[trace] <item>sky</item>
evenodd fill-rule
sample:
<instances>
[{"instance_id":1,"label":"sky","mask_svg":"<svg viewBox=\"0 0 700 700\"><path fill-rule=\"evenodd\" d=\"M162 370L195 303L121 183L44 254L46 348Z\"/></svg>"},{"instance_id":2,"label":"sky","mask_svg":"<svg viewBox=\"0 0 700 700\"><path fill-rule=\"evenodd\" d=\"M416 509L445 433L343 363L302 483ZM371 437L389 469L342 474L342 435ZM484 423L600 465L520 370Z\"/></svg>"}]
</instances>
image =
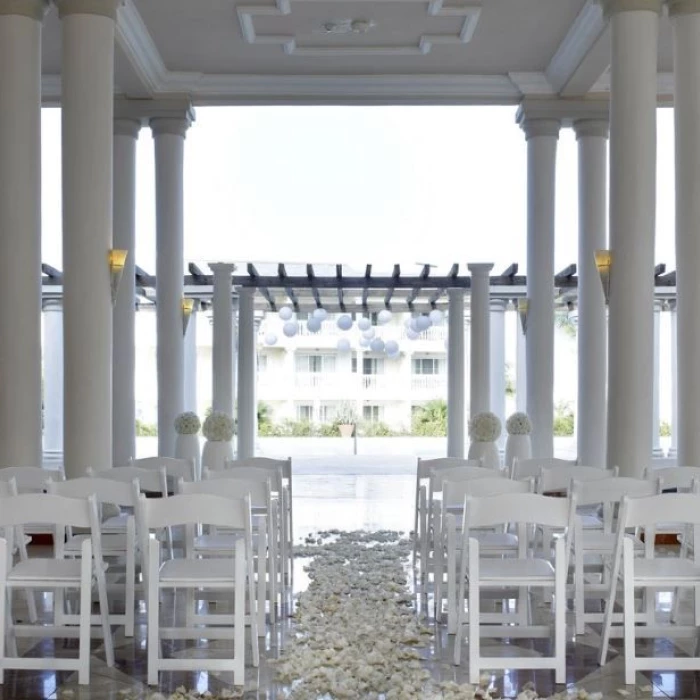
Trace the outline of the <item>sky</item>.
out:
<instances>
[{"instance_id":1,"label":"sky","mask_svg":"<svg viewBox=\"0 0 700 700\"><path fill-rule=\"evenodd\" d=\"M276 107L198 107L196 121L188 132L185 150L185 262L230 261L374 264L376 269L388 268L395 263L465 264L469 262L494 262L496 273L516 261L524 272L526 261L526 142L515 121L515 107ZM42 110L43 261L61 268L60 109ZM558 143L555 266L558 271L577 260L577 169L576 142L571 129L563 129ZM673 111L658 109L658 173L656 260L674 269ZM149 129L142 129L137 149L136 263L148 272L155 273L154 144Z\"/></svg>"}]
</instances>

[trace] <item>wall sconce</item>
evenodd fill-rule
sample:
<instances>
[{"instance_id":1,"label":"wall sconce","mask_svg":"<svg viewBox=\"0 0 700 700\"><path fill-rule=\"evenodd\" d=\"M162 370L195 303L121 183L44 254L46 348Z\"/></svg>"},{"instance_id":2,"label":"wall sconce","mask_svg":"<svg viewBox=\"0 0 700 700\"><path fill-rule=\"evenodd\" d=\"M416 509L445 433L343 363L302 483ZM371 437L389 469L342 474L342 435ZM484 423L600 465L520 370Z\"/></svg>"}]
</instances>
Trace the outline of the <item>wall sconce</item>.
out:
<instances>
[{"instance_id":1,"label":"wall sconce","mask_svg":"<svg viewBox=\"0 0 700 700\"><path fill-rule=\"evenodd\" d=\"M181 304L182 313L183 331L183 336L186 334L190 319L193 313L195 306L195 300L191 298L183 298Z\"/></svg>"},{"instance_id":2,"label":"wall sconce","mask_svg":"<svg viewBox=\"0 0 700 700\"><path fill-rule=\"evenodd\" d=\"M113 306L116 302L119 285L124 271L126 261L128 254L128 250L113 249L108 250L108 262L110 275L111 297Z\"/></svg>"},{"instance_id":3,"label":"wall sconce","mask_svg":"<svg viewBox=\"0 0 700 700\"><path fill-rule=\"evenodd\" d=\"M612 254L610 250L604 249L597 249L594 253L595 264L600 276L606 305L609 303L610 293L610 275L612 263Z\"/></svg>"},{"instance_id":4,"label":"wall sconce","mask_svg":"<svg viewBox=\"0 0 700 700\"><path fill-rule=\"evenodd\" d=\"M527 299L518 299L517 304L517 310L520 321L523 334L526 334L527 330L528 301Z\"/></svg>"}]
</instances>

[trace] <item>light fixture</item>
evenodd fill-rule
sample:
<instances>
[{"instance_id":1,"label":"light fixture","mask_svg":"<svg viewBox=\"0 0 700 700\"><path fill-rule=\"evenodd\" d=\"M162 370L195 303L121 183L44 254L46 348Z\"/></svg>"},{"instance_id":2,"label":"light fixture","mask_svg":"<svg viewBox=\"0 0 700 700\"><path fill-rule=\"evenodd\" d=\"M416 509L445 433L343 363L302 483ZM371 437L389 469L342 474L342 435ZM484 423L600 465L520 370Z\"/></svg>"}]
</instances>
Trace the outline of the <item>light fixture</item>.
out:
<instances>
[{"instance_id":1,"label":"light fixture","mask_svg":"<svg viewBox=\"0 0 700 700\"><path fill-rule=\"evenodd\" d=\"M128 250L114 249L108 250L108 262L110 275L111 297L113 306L116 302L116 300L120 281L124 272L125 264L128 254Z\"/></svg>"},{"instance_id":2,"label":"light fixture","mask_svg":"<svg viewBox=\"0 0 700 700\"><path fill-rule=\"evenodd\" d=\"M527 299L518 299L517 306L518 315L519 317L523 334L526 334L527 330L528 301Z\"/></svg>"},{"instance_id":3,"label":"light fixture","mask_svg":"<svg viewBox=\"0 0 700 700\"><path fill-rule=\"evenodd\" d=\"M610 275L612 263L612 254L610 250L606 249L597 249L594 253L595 264L600 276L606 305L609 303L610 293Z\"/></svg>"},{"instance_id":4,"label":"light fixture","mask_svg":"<svg viewBox=\"0 0 700 700\"><path fill-rule=\"evenodd\" d=\"M195 307L195 300L191 298L183 298L181 302L182 317L183 331L183 336L186 335L188 326Z\"/></svg>"}]
</instances>

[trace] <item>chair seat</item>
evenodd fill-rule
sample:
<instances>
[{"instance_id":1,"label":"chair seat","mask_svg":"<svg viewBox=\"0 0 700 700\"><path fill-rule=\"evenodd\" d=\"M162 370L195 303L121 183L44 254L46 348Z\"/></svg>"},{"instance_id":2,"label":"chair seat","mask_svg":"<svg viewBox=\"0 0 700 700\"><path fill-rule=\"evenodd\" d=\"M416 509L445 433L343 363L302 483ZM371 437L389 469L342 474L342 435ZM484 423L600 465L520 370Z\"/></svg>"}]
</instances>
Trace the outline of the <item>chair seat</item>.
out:
<instances>
[{"instance_id":1,"label":"chair seat","mask_svg":"<svg viewBox=\"0 0 700 700\"><path fill-rule=\"evenodd\" d=\"M477 531L473 530L469 534L479 542L480 551L491 554L496 551L506 551L508 552L517 551L518 547L518 540L517 536L511 533ZM455 545L457 549L461 549L461 539L460 537Z\"/></svg>"},{"instance_id":2,"label":"chair seat","mask_svg":"<svg viewBox=\"0 0 700 700\"><path fill-rule=\"evenodd\" d=\"M651 559L634 559L634 578L636 584L645 585L656 583L666 584L667 582L692 581L700 584L700 566L695 565L691 560L666 557Z\"/></svg>"},{"instance_id":3,"label":"chair seat","mask_svg":"<svg viewBox=\"0 0 700 700\"><path fill-rule=\"evenodd\" d=\"M48 581L56 581L64 584L73 583L79 586L81 578L81 568L82 564L80 560L70 559L63 560L50 558L33 558L16 564L8 574L8 583L15 586L25 583Z\"/></svg>"},{"instance_id":4,"label":"chair seat","mask_svg":"<svg viewBox=\"0 0 700 700\"><path fill-rule=\"evenodd\" d=\"M236 542L244 537L244 531L238 532L227 532L226 534L206 535L199 536L194 539L194 548L196 551L217 552L232 553L234 547Z\"/></svg>"},{"instance_id":5,"label":"chair seat","mask_svg":"<svg viewBox=\"0 0 700 700\"><path fill-rule=\"evenodd\" d=\"M585 552L596 552L613 553L617 538L616 533L607 533L601 532L589 531L583 533L583 547ZM644 550L644 543L640 540L635 538L634 543L635 550Z\"/></svg>"},{"instance_id":6,"label":"chair seat","mask_svg":"<svg viewBox=\"0 0 700 700\"><path fill-rule=\"evenodd\" d=\"M205 587L212 585L218 586L225 585L234 585L234 559L175 559L164 562L161 566L159 579L162 586Z\"/></svg>"},{"instance_id":7,"label":"chair seat","mask_svg":"<svg viewBox=\"0 0 700 700\"><path fill-rule=\"evenodd\" d=\"M503 583L514 585L525 585L537 583L554 583L555 575L554 568L549 561L542 559L500 559L484 558L479 561L479 571L480 585L493 585Z\"/></svg>"},{"instance_id":8,"label":"chair seat","mask_svg":"<svg viewBox=\"0 0 700 700\"><path fill-rule=\"evenodd\" d=\"M126 553L127 548L126 533L113 533L111 534L102 534L101 539L103 554L107 556ZM88 533L71 537L65 544L64 548L65 552L71 554L80 553L83 541L89 537Z\"/></svg>"},{"instance_id":9,"label":"chair seat","mask_svg":"<svg viewBox=\"0 0 700 700\"><path fill-rule=\"evenodd\" d=\"M125 531L127 526L127 521L130 514L123 512L117 516L109 517L102 522L102 533L108 533L112 531Z\"/></svg>"}]
</instances>

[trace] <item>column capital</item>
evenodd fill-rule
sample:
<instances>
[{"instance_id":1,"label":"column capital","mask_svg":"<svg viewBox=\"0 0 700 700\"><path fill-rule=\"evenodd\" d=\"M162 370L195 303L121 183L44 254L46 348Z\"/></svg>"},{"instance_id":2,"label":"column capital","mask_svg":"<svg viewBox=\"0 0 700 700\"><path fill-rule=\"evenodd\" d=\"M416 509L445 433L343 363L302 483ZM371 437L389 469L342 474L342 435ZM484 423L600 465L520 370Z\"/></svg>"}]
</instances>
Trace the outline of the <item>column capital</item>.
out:
<instances>
[{"instance_id":1,"label":"column capital","mask_svg":"<svg viewBox=\"0 0 700 700\"><path fill-rule=\"evenodd\" d=\"M462 288L448 288L447 293L448 299L457 299L464 298L465 294L465 290Z\"/></svg>"},{"instance_id":2,"label":"column capital","mask_svg":"<svg viewBox=\"0 0 700 700\"><path fill-rule=\"evenodd\" d=\"M609 121L604 119L578 119L573 122L573 126L577 140L586 137L596 137L608 139L609 135Z\"/></svg>"},{"instance_id":3,"label":"column capital","mask_svg":"<svg viewBox=\"0 0 700 700\"><path fill-rule=\"evenodd\" d=\"M59 15L61 19L68 15L81 14L104 16L116 21L117 9L122 3L122 0L57 0Z\"/></svg>"},{"instance_id":4,"label":"column capital","mask_svg":"<svg viewBox=\"0 0 700 700\"><path fill-rule=\"evenodd\" d=\"M553 137L558 139L561 126L560 120L555 118L534 118L524 117L519 123L525 134L527 140L538 137Z\"/></svg>"},{"instance_id":5,"label":"column capital","mask_svg":"<svg viewBox=\"0 0 700 700\"><path fill-rule=\"evenodd\" d=\"M508 307L508 300L502 299L495 299L491 298L490 301L490 308L492 312L505 312Z\"/></svg>"},{"instance_id":6,"label":"column capital","mask_svg":"<svg viewBox=\"0 0 700 700\"><path fill-rule=\"evenodd\" d=\"M667 0L669 15L672 16L700 13L700 0Z\"/></svg>"},{"instance_id":7,"label":"column capital","mask_svg":"<svg viewBox=\"0 0 700 700\"><path fill-rule=\"evenodd\" d=\"M184 138L188 129L191 124L191 120L187 114L179 117L159 117L151 118L149 123L154 137L165 134L180 136Z\"/></svg>"},{"instance_id":8,"label":"column capital","mask_svg":"<svg viewBox=\"0 0 700 700\"><path fill-rule=\"evenodd\" d=\"M477 276L487 276L494 267L494 263L469 263L467 266L470 272L472 277Z\"/></svg>"},{"instance_id":9,"label":"column capital","mask_svg":"<svg viewBox=\"0 0 700 700\"><path fill-rule=\"evenodd\" d=\"M637 11L649 11L661 13L662 0L601 0L605 16L608 17L622 12Z\"/></svg>"},{"instance_id":10,"label":"column capital","mask_svg":"<svg viewBox=\"0 0 700 700\"><path fill-rule=\"evenodd\" d=\"M142 126L140 120L121 118L114 119L114 135L119 136L126 136L134 139L138 139L140 130Z\"/></svg>"},{"instance_id":11,"label":"column capital","mask_svg":"<svg viewBox=\"0 0 700 700\"><path fill-rule=\"evenodd\" d=\"M218 273L223 275L227 275L230 277L235 269L235 265L233 263L217 262L208 264L215 276Z\"/></svg>"},{"instance_id":12,"label":"column capital","mask_svg":"<svg viewBox=\"0 0 700 700\"><path fill-rule=\"evenodd\" d=\"M61 299L47 299L42 301L42 311L47 312L63 312L63 304Z\"/></svg>"},{"instance_id":13,"label":"column capital","mask_svg":"<svg viewBox=\"0 0 700 700\"><path fill-rule=\"evenodd\" d=\"M23 16L38 21L42 21L48 6L47 0L4 0L0 5L0 16L5 15L10 15Z\"/></svg>"}]
</instances>

